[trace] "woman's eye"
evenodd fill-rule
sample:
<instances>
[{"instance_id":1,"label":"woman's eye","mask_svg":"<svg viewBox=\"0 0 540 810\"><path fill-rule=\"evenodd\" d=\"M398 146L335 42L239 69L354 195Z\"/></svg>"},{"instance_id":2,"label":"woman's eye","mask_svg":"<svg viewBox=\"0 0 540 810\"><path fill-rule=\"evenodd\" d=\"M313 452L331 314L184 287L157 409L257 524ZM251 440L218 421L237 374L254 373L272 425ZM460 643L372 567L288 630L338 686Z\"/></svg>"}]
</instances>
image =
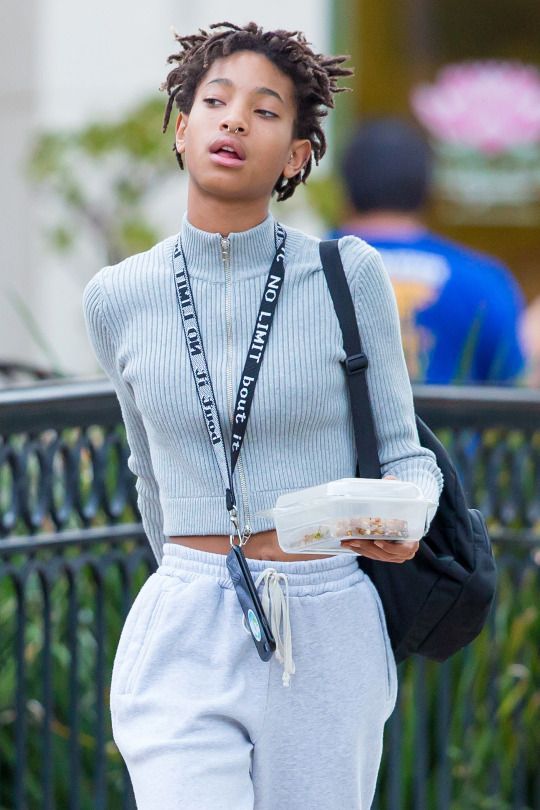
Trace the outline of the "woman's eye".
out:
<instances>
[{"instance_id":1,"label":"woman's eye","mask_svg":"<svg viewBox=\"0 0 540 810\"><path fill-rule=\"evenodd\" d=\"M211 107L215 107L222 104L226 103L219 99L212 97L203 98L203 102L207 104ZM263 109L256 109L255 112L260 114L266 118L276 118L279 116L271 111Z\"/></svg>"}]
</instances>

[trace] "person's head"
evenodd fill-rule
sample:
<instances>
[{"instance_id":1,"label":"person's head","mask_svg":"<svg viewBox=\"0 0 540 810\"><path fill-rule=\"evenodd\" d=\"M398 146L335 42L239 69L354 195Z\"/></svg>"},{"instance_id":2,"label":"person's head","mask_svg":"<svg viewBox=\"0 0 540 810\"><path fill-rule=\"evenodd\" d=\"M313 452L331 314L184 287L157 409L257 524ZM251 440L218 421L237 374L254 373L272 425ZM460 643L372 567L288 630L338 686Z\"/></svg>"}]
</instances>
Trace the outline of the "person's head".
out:
<instances>
[{"instance_id":1,"label":"person's head","mask_svg":"<svg viewBox=\"0 0 540 810\"><path fill-rule=\"evenodd\" d=\"M338 77L352 75L352 70L340 66L348 56L326 56L312 52L303 34L281 30L264 31L252 21L243 28L224 21L210 26L216 33L201 32L190 36L174 35L182 50L168 57L168 63L178 63L159 88L169 93L163 124L165 133L174 103L178 109L174 149L181 170L186 165L192 182L206 192L227 199L259 199L277 193L277 201L291 197L300 182L305 182L310 173L313 158L318 165L326 150L326 139L320 123L333 103L334 94L349 89L337 86Z\"/></svg>"},{"instance_id":2,"label":"person's head","mask_svg":"<svg viewBox=\"0 0 540 810\"><path fill-rule=\"evenodd\" d=\"M341 163L342 176L348 196L356 211L363 213L378 211L418 212L427 200L431 169L431 152L428 142L417 128L401 119L389 117L370 120L359 126L346 146Z\"/></svg>"}]
</instances>

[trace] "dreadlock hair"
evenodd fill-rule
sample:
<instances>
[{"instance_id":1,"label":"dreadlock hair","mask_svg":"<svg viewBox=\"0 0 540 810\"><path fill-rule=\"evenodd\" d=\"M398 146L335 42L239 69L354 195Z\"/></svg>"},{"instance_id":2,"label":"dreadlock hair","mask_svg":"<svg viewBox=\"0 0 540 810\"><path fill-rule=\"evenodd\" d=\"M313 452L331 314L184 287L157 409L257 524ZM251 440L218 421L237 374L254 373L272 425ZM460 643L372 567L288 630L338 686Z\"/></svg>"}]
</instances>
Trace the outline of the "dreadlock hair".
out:
<instances>
[{"instance_id":1,"label":"dreadlock hair","mask_svg":"<svg viewBox=\"0 0 540 810\"><path fill-rule=\"evenodd\" d=\"M302 32L280 30L264 31L252 21L242 27L229 22L210 24L209 29L225 29L212 34L200 28L198 34L183 36L174 31L174 38L181 44L181 51L168 57L166 61L170 63L176 62L177 66L170 71L158 90L167 90L169 97L165 112L162 132L166 131L174 102L181 111L189 114L199 82L215 60L243 50L253 51L267 57L272 63L292 80L295 90L296 113L294 127L294 138L309 139L312 147L312 154L300 172L290 179L280 175L272 193L277 192L278 202L291 197L300 182L305 182L311 171L313 156L317 165L326 152L326 139L320 121L334 105L333 95L340 92L349 91L353 88L337 86L337 78L353 75L354 71L340 65L351 57L346 55L330 56L314 53ZM181 155L176 151L176 142L173 147L180 169L184 168Z\"/></svg>"}]
</instances>

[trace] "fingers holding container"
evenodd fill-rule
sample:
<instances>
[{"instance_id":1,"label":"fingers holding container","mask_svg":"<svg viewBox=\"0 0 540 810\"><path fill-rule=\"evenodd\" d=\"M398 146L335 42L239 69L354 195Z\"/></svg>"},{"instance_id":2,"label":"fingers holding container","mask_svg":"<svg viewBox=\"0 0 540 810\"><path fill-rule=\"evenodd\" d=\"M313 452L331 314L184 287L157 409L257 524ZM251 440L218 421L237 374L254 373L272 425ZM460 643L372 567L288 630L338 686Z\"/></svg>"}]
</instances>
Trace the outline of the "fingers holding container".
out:
<instances>
[{"instance_id":1,"label":"fingers holding container","mask_svg":"<svg viewBox=\"0 0 540 810\"><path fill-rule=\"evenodd\" d=\"M394 542L382 540L370 540L355 539L340 542L344 548L349 548L360 554L369 558L386 562L402 563L413 558L417 552L420 544L420 541L406 541Z\"/></svg>"}]
</instances>

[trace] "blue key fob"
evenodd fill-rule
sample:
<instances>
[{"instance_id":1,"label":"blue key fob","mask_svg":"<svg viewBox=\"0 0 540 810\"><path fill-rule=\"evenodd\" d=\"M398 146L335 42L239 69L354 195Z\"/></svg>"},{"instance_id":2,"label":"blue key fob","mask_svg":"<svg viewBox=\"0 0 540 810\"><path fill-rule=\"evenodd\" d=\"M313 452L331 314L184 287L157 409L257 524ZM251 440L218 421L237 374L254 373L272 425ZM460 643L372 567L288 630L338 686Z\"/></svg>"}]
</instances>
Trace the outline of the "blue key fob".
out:
<instances>
[{"instance_id":1,"label":"blue key fob","mask_svg":"<svg viewBox=\"0 0 540 810\"><path fill-rule=\"evenodd\" d=\"M268 661L271 657L276 648L276 643L265 615L250 571L244 555L240 546L235 544L231 548L226 559L227 567L245 618L259 655L263 661Z\"/></svg>"}]
</instances>

